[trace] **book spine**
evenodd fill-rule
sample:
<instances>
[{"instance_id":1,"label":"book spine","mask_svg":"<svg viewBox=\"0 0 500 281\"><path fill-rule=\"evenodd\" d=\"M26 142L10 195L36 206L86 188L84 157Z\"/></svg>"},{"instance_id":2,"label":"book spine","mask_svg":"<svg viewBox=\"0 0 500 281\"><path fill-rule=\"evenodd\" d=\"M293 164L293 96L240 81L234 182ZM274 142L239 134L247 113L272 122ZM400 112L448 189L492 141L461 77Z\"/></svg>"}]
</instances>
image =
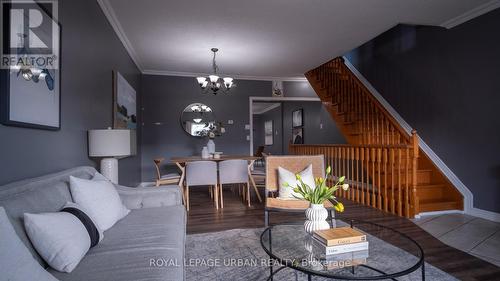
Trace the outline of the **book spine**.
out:
<instances>
[{"instance_id":1,"label":"book spine","mask_svg":"<svg viewBox=\"0 0 500 281\"><path fill-rule=\"evenodd\" d=\"M368 248L368 242L359 242L359 243L331 246L325 247L326 253L326 255L337 254L351 252L356 251L367 250Z\"/></svg>"},{"instance_id":2,"label":"book spine","mask_svg":"<svg viewBox=\"0 0 500 281\"><path fill-rule=\"evenodd\" d=\"M327 240L317 236L313 236L316 238L327 246L332 246L350 244L355 243L362 242L366 241L366 235L362 235L360 236L356 236L344 238Z\"/></svg>"}]
</instances>

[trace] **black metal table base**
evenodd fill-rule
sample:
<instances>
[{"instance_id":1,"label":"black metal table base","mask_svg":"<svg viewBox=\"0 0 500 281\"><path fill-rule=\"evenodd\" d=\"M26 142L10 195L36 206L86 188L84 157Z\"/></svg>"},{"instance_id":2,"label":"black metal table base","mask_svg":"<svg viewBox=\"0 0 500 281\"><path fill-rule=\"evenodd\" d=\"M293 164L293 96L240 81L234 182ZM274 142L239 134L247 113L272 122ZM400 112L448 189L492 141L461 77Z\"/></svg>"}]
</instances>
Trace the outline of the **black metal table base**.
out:
<instances>
[{"instance_id":1,"label":"black metal table base","mask_svg":"<svg viewBox=\"0 0 500 281\"><path fill-rule=\"evenodd\" d=\"M270 266L270 275L267 280L268 281L273 281L273 279L274 275L278 273L282 270L286 268L287 268L287 266L283 266L279 267L276 271L273 271L273 266ZM386 274L386 273L382 271L372 267L365 265L359 265L372 270L382 274ZM421 281L425 281L425 263L423 263L421 269L421 274L422 272ZM368 279L351 279L348 277L345 278L347 279L331 278L329 279L336 280L370 280ZM312 281L312 274L308 273L306 273L308 277L308 281ZM353 266L352 271L352 273L355 274L355 270ZM395 278L388 278L395 281L397 281L397 279ZM297 281L298 281L297 278L298 279L296 274L296 280ZM327 277L322 277L325 278L329 278Z\"/></svg>"}]
</instances>

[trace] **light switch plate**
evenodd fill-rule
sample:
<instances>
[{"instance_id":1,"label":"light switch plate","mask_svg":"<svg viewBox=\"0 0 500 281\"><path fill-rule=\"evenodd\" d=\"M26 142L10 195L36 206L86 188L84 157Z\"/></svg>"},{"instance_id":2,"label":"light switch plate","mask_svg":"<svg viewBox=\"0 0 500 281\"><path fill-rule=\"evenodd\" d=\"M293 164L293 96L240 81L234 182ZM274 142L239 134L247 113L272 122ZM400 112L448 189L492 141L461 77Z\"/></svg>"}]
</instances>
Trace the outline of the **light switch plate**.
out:
<instances>
[{"instance_id":1,"label":"light switch plate","mask_svg":"<svg viewBox=\"0 0 500 281\"><path fill-rule=\"evenodd\" d=\"M226 122L230 125L234 124L234 121L233 120L229 120Z\"/></svg>"},{"instance_id":2,"label":"light switch plate","mask_svg":"<svg viewBox=\"0 0 500 281\"><path fill-rule=\"evenodd\" d=\"M250 125L249 124L245 124L245 130L250 130Z\"/></svg>"},{"instance_id":3,"label":"light switch plate","mask_svg":"<svg viewBox=\"0 0 500 281\"><path fill-rule=\"evenodd\" d=\"M247 142L248 141L250 141L250 136L248 134L246 137Z\"/></svg>"}]
</instances>

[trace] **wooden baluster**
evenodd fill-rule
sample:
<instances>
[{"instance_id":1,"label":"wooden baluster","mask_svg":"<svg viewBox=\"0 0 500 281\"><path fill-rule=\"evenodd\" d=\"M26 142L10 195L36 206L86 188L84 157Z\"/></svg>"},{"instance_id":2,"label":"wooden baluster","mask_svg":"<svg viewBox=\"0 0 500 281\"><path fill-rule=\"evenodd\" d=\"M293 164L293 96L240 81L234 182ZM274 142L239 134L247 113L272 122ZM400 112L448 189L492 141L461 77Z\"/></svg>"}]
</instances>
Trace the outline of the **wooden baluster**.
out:
<instances>
[{"instance_id":1,"label":"wooden baluster","mask_svg":"<svg viewBox=\"0 0 500 281\"><path fill-rule=\"evenodd\" d=\"M411 196L412 203L412 207L413 207L411 215L413 217L417 214L419 213L419 200L417 196L417 173L418 169L419 147L419 141L416 130L412 130L412 138L411 136L412 144L412 198Z\"/></svg>"},{"instance_id":2,"label":"wooden baluster","mask_svg":"<svg viewBox=\"0 0 500 281\"><path fill-rule=\"evenodd\" d=\"M377 186L378 189L377 194L378 192L377 201L377 205L378 209L382 210L382 199L381 180L381 170L382 156L382 152L381 148L377 148L377 171L378 169Z\"/></svg>"},{"instance_id":3,"label":"wooden baluster","mask_svg":"<svg viewBox=\"0 0 500 281\"><path fill-rule=\"evenodd\" d=\"M402 189L401 181L401 177L402 159L402 155L401 150L399 147L397 150L397 166L396 166L398 173L398 179L397 177L398 182L397 193L398 191L397 203L397 207L398 209L397 214L400 216L402 216L402 202L401 187Z\"/></svg>"},{"instance_id":4,"label":"wooden baluster","mask_svg":"<svg viewBox=\"0 0 500 281\"><path fill-rule=\"evenodd\" d=\"M394 192L395 186L395 175L394 171L395 161L395 151L393 147L390 151L390 160L391 178L390 176L391 184L391 211L394 215L396 213L395 196Z\"/></svg>"},{"instance_id":5,"label":"wooden baluster","mask_svg":"<svg viewBox=\"0 0 500 281\"><path fill-rule=\"evenodd\" d=\"M356 170L355 183L356 192L355 199L356 197L356 202L360 203L360 192L359 171L359 153L360 148L356 146L355 151L355 164Z\"/></svg>"},{"instance_id":6,"label":"wooden baluster","mask_svg":"<svg viewBox=\"0 0 500 281\"><path fill-rule=\"evenodd\" d=\"M346 147L342 147L342 156L343 160L342 162L343 176L348 177L347 170L347 149ZM346 193L343 189L341 190L342 196L342 197L346 198Z\"/></svg>"},{"instance_id":7,"label":"wooden baluster","mask_svg":"<svg viewBox=\"0 0 500 281\"><path fill-rule=\"evenodd\" d=\"M370 148L367 147L365 150L366 156L365 154L366 166L366 198L365 196L367 206L370 206L371 199L370 194L371 187L370 184Z\"/></svg>"},{"instance_id":8,"label":"wooden baluster","mask_svg":"<svg viewBox=\"0 0 500 281\"><path fill-rule=\"evenodd\" d=\"M384 178L384 201L383 203L385 212L388 212L388 198L387 187L388 189L387 175L388 169L387 171L388 157L388 148L384 148L383 151L383 164L384 170L383 168Z\"/></svg>"},{"instance_id":9,"label":"wooden baluster","mask_svg":"<svg viewBox=\"0 0 500 281\"><path fill-rule=\"evenodd\" d=\"M410 157L410 147L406 148L405 173L405 189L404 193L405 203L405 215L408 219L410 216L409 194L410 176L410 169L409 165Z\"/></svg>"},{"instance_id":10,"label":"wooden baluster","mask_svg":"<svg viewBox=\"0 0 500 281\"><path fill-rule=\"evenodd\" d=\"M351 162L350 176L349 181L350 179L350 184L354 184L353 183L355 180L354 171L355 155L355 151L354 147L351 147L350 150L350 164ZM355 194L354 189L349 189L348 191L351 196L350 197L351 200L355 201Z\"/></svg>"},{"instance_id":11,"label":"wooden baluster","mask_svg":"<svg viewBox=\"0 0 500 281\"><path fill-rule=\"evenodd\" d=\"M364 172L366 168L365 164L364 166L365 160L365 148L361 147L360 150L360 164L361 180L361 203L364 205L366 205L365 200L365 191L364 176Z\"/></svg>"},{"instance_id":12,"label":"wooden baluster","mask_svg":"<svg viewBox=\"0 0 500 281\"><path fill-rule=\"evenodd\" d=\"M371 172L372 170L371 176L372 180L372 184L371 205L372 207L376 208L376 191L377 193L376 178L375 166L376 160L376 149L374 148L370 148L371 155L370 155L372 167Z\"/></svg>"}]
</instances>

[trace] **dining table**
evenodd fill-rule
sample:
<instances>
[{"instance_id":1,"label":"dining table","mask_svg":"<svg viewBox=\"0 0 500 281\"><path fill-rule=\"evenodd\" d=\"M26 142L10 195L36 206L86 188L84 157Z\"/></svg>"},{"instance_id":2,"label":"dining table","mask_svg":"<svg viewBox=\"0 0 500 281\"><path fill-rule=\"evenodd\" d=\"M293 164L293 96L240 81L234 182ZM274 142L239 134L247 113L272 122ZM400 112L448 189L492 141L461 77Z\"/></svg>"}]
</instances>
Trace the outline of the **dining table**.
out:
<instances>
[{"instance_id":1,"label":"dining table","mask_svg":"<svg viewBox=\"0 0 500 281\"><path fill-rule=\"evenodd\" d=\"M174 157L171 157L171 161L179 168L181 172L181 176L179 182L180 189L184 191L184 183L186 168L185 170L186 163L190 162L201 161L211 161L220 162L226 160L248 160L248 167L247 171L250 182L253 187L260 203L262 199L257 188L255 181L252 175L252 168L255 161L260 159L260 157L251 156L247 155L221 155L218 157L203 158L200 156Z\"/></svg>"}]
</instances>

